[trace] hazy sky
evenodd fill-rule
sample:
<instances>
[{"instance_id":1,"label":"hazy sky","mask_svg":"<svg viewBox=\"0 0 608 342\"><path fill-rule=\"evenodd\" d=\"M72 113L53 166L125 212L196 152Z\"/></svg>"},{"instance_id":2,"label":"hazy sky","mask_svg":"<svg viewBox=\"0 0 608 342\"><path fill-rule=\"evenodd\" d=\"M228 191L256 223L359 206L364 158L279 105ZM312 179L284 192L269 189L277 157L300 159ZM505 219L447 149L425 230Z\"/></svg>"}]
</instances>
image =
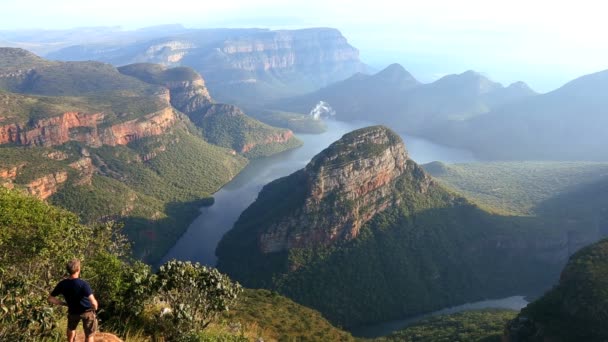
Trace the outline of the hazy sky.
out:
<instances>
[{"instance_id":1,"label":"hazy sky","mask_svg":"<svg viewBox=\"0 0 608 342\"><path fill-rule=\"evenodd\" d=\"M608 69L608 45L606 41L608 5L601 1L519 0L390 1L386 0L358 1L328 0L284 1L270 0L166 0L162 1L140 0L23 0L15 1L0 0L0 29L46 28L51 29L91 26L119 25L127 29L159 24L181 23L188 27L250 27L293 28L319 26L339 28L353 45L360 49L363 60L378 68L392 62L399 62L421 80L430 81L442 75L472 69L483 72L493 79L505 83L523 79L538 90L547 91L583 74Z\"/></svg>"}]
</instances>

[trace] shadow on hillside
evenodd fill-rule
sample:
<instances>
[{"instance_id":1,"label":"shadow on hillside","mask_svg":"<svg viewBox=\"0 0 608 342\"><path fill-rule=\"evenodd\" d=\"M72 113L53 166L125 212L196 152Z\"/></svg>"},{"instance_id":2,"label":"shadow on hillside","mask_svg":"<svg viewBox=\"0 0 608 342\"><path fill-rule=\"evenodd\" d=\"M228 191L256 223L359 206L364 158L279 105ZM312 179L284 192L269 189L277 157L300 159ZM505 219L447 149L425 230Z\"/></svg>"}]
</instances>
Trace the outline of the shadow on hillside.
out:
<instances>
[{"instance_id":1,"label":"shadow on hillside","mask_svg":"<svg viewBox=\"0 0 608 342\"><path fill-rule=\"evenodd\" d=\"M161 219L156 219L140 217L128 217L123 220L125 227L125 232L133 244L132 248L134 257L141 259L150 264L156 264L178 240L181 235L185 232L190 224L200 213L199 208L212 205L214 201L213 197L208 197L197 200L188 202L171 202L166 204L164 210L166 217Z\"/></svg>"}]
</instances>

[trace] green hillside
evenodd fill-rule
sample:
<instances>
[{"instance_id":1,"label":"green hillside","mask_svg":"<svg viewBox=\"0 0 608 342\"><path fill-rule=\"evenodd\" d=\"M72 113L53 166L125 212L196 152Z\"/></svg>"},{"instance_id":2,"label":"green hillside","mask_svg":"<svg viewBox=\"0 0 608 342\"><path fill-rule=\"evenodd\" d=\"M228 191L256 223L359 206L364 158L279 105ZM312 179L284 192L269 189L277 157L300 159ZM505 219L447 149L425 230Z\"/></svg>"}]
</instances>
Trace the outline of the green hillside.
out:
<instances>
[{"instance_id":1,"label":"green hillside","mask_svg":"<svg viewBox=\"0 0 608 342\"><path fill-rule=\"evenodd\" d=\"M596 238L596 226L578 225L577 221L560 221L531 216L504 216L485 210L433 181L411 160L407 160L405 172L382 188L382 198L373 197L362 209L358 209L353 196L361 197L364 190L380 182L393 171L384 169L375 172L382 178L353 184L355 194L338 190L324 190L325 184L348 184L348 177L359 177L357 165L375 165L379 156L386 156L387 145L361 143L349 145L349 141L360 141L367 132L379 128L367 128L350 133L321 153L304 169L270 183L264 187L253 204L243 212L231 231L226 234L216 250L219 268L247 286L273 289L304 305L317 309L333 323L348 327L428 312L445 307L488 298L498 298L509 295L538 293L554 282L564 261L564 240L572 248L579 246L577 240L570 242L568 236L581 236L581 243ZM334 220L348 221L350 210L362 210L384 203L382 199L393 197L397 200L363 225L354 239L337 239L332 244L314 243L326 231L332 231L335 236L340 236L330 224ZM298 216L309 203L317 203L316 211L306 212L306 216ZM286 239L294 247L274 248ZM262 243L266 243L274 249L262 249ZM311 226L320 226L311 234Z\"/></svg>"},{"instance_id":2,"label":"green hillside","mask_svg":"<svg viewBox=\"0 0 608 342\"><path fill-rule=\"evenodd\" d=\"M438 162L423 165L425 170L447 187L462 194L483 206L497 212L514 215L528 215L537 214L541 211L537 206L561 194L565 194L579 187L596 182L608 176L608 163L578 162L494 162L459 164L445 164Z\"/></svg>"},{"instance_id":3,"label":"green hillside","mask_svg":"<svg viewBox=\"0 0 608 342\"><path fill-rule=\"evenodd\" d=\"M563 271L558 284L541 298L535 301L522 310L518 317L511 322L507 331L507 341L544 341L548 340L561 342L572 341L606 341L608 337L608 329L606 325L608 321L608 240L604 240L585 248L573 255Z\"/></svg>"},{"instance_id":4,"label":"green hillside","mask_svg":"<svg viewBox=\"0 0 608 342\"><path fill-rule=\"evenodd\" d=\"M255 158L269 156L301 145L301 141L292 136L285 138L286 130L267 125L247 115L239 108L233 105L214 103L207 89L201 76L191 68L185 67L167 68L161 65L146 63L139 63L120 67L119 71L126 75L132 76L149 83L168 87L171 95L171 105L188 115L193 122L202 129L205 140L219 146L232 149L243 154L248 158Z\"/></svg>"},{"instance_id":5,"label":"green hillside","mask_svg":"<svg viewBox=\"0 0 608 342\"><path fill-rule=\"evenodd\" d=\"M189 341L246 341L263 339L269 341L297 340L302 341L353 341L352 336L332 326L316 311L303 307L280 295L262 290L247 290L241 292L240 287L214 270L186 263L168 262L155 273L147 266L130 258L119 227L109 224L81 225L76 215L17 192L0 188L0 247L3 256L0 260L0 338L4 340L59 341L65 338L65 309L51 306L46 300L49 291L63 276L65 262L76 256L83 261L82 277L91 284L100 305L98 315L102 320L102 331L115 333L129 341L174 340L178 338ZM160 317L160 304L173 305L172 309L191 316L167 315ZM183 308L183 304L191 304L193 300L203 300L199 306ZM213 303L215 309L203 309L203 303ZM202 317L211 324L206 327L199 321ZM176 291L167 295L168 286Z\"/></svg>"},{"instance_id":6,"label":"green hillside","mask_svg":"<svg viewBox=\"0 0 608 342\"><path fill-rule=\"evenodd\" d=\"M428 342L451 342L456 341L479 342L500 342L506 325L518 313L508 310L496 310L488 309L490 310L468 311L456 314L433 317L414 324L402 330L392 334L384 338L374 340L380 342L389 341Z\"/></svg>"}]
</instances>

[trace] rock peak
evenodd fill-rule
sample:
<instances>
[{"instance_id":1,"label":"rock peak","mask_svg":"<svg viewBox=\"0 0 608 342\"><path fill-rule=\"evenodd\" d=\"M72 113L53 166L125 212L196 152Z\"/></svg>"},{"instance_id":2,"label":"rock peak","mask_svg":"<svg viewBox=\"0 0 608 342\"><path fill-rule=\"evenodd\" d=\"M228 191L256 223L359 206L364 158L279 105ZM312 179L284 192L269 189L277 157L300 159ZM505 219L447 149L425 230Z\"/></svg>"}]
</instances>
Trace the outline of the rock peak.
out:
<instances>
[{"instance_id":1,"label":"rock peak","mask_svg":"<svg viewBox=\"0 0 608 342\"><path fill-rule=\"evenodd\" d=\"M385 126L377 125L358 129L346 134L312 159L306 168L308 170L314 170L321 167L344 163L350 160L358 160L364 158L372 158L377 154L389 148L396 147L400 155L400 158L404 160L408 158L405 146L400 136Z\"/></svg>"}]
</instances>

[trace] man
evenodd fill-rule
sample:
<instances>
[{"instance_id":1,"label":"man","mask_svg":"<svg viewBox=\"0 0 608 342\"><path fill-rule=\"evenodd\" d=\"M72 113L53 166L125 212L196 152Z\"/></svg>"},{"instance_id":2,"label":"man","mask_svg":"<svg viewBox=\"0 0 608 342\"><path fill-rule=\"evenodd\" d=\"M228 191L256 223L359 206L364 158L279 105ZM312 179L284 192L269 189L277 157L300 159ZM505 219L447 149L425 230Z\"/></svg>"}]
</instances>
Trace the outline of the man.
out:
<instances>
[{"instance_id":1,"label":"man","mask_svg":"<svg viewBox=\"0 0 608 342\"><path fill-rule=\"evenodd\" d=\"M76 335L76 328L82 319L85 336L85 342L93 342L95 333L97 329L97 322L95 312L98 307L98 303L94 296L88 283L79 279L81 267L79 259L73 259L66 264L66 270L70 276L59 282L48 298L49 302L56 305L68 306L68 317L67 332L68 342L74 342ZM62 294L66 301L64 303L56 297Z\"/></svg>"}]
</instances>

